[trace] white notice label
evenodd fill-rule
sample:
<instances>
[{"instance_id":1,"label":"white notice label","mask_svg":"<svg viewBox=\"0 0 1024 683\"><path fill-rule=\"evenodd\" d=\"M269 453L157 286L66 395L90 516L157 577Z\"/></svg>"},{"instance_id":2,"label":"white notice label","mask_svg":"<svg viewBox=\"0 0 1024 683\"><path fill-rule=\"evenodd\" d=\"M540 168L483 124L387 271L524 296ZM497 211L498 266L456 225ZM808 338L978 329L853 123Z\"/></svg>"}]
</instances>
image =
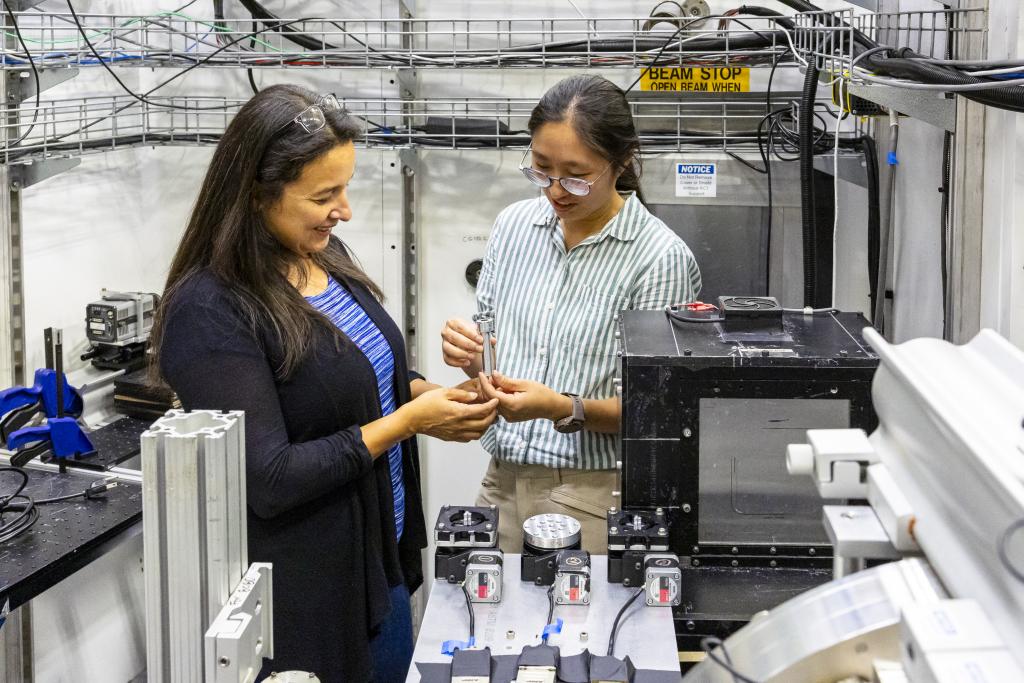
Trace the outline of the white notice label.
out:
<instances>
[{"instance_id":1,"label":"white notice label","mask_svg":"<svg viewBox=\"0 0 1024 683\"><path fill-rule=\"evenodd\" d=\"M717 196L717 183L716 164L710 163L677 163L676 168L676 184L675 193L676 197L708 197L713 198Z\"/></svg>"}]
</instances>

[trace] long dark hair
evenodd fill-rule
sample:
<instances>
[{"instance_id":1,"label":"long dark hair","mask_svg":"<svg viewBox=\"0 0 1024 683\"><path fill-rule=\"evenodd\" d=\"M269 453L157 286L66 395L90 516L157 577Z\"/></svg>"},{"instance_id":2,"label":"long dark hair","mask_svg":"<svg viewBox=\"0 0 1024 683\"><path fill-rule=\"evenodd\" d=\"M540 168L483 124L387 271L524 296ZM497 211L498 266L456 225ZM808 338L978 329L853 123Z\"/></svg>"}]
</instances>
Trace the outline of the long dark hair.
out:
<instances>
[{"instance_id":1,"label":"long dark hair","mask_svg":"<svg viewBox=\"0 0 1024 683\"><path fill-rule=\"evenodd\" d=\"M268 325L279 341L284 356L276 370L279 377L288 377L309 348L315 326L323 326L338 335L336 328L310 306L286 277L291 267L299 264L300 257L277 241L264 222L263 209L279 199L285 185L298 179L305 166L341 144L352 142L363 132L357 121L340 111L324 111L327 125L313 134L291 120L317 100L317 94L295 85L275 85L265 88L246 103L230 123L215 150L186 229L173 260L151 337L152 359L151 376L159 380L159 359L166 311L185 281L203 269L217 277L237 297L240 311L255 332L259 325ZM333 277L366 287L379 300L384 299L380 289L349 256L340 241L332 238L328 247L311 258ZM301 278L305 277L305 268L297 268Z\"/></svg>"},{"instance_id":2,"label":"long dark hair","mask_svg":"<svg viewBox=\"0 0 1024 683\"><path fill-rule=\"evenodd\" d=\"M640 158L640 144L629 104L623 90L607 79L594 75L575 75L558 82L546 92L531 113L528 128L532 136L545 123L568 121L576 133L585 144L617 167L620 172L615 189L620 192L635 192L640 200L644 201L640 186L641 165Z\"/></svg>"}]
</instances>

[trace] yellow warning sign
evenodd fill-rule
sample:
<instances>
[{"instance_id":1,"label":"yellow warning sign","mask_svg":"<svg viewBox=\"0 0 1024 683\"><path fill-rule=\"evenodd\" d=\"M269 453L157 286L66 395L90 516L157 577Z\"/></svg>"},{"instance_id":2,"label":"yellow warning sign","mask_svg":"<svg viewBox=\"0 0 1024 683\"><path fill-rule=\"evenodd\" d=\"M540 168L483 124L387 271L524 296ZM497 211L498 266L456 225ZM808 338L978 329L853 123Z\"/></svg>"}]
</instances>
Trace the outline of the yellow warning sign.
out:
<instances>
[{"instance_id":1,"label":"yellow warning sign","mask_svg":"<svg viewBox=\"0 0 1024 683\"><path fill-rule=\"evenodd\" d=\"M656 67L643 70L640 85L642 91L723 93L750 92L750 72L749 68L729 67Z\"/></svg>"}]
</instances>

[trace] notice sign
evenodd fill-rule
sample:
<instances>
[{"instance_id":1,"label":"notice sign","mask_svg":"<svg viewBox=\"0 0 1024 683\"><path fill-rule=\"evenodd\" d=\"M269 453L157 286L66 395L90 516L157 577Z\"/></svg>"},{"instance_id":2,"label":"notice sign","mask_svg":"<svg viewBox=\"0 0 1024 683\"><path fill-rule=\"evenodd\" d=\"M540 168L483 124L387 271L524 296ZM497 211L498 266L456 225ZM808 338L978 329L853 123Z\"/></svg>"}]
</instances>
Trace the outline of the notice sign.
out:
<instances>
[{"instance_id":1,"label":"notice sign","mask_svg":"<svg viewBox=\"0 0 1024 683\"><path fill-rule=\"evenodd\" d=\"M710 163L676 163L676 180L675 193L676 197L701 198L713 198L717 196L717 173L716 164Z\"/></svg>"},{"instance_id":2,"label":"notice sign","mask_svg":"<svg viewBox=\"0 0 1024 683\"><path fill-rule=\"evenodd\" d=\"M750 91L750 69L734 67L657 67L643 70L640 85L642 91L733 93Z\"/></svg>"}]
</instances>

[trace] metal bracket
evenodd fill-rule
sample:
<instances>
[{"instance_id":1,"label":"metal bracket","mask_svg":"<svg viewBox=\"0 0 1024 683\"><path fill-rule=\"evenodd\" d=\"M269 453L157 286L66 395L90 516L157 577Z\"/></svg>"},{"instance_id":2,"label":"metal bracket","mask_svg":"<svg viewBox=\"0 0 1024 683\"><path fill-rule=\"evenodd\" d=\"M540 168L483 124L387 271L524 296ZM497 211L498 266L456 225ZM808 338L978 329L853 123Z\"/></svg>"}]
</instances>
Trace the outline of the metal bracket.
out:
<instances>
[{"instance_id":1,"label":"metal bracket","mask_svg":"<svg viewBox=\"0 0 1024 683\"><path fill-rule=\"evenodd\" d=\"M834 549L834 578L838 579L850 573L864 569L867 560L878 559L898 559L902 556L894 547L874 511L870 506L840 506L824 505L823 510L823 524Z\"/></svg>"},{"instance_id":2,"label":"metal bracket","mask_svg":"<svg viewBox=\"0 0 1024 683\"><path fill-rule=\"evenodd\" d=\"M417 367L416 336L417 324L417 283L418 261L416 249L417 234L416 215L416 174L419 168L419 160L416 149L401 149L398 154L400 170L402 174L401 195L402 217L402 249L403 265L401 282L403 302L403 331L405 335L409 368L414 371Z\"/></svg>"},{"instance_id":3,"label":"metal bracket","mask_svg":"<svg viewBox=\"0 0 1024 683\"><path fill-rule=\"evenodd\" d=\"M418 85L418 73L413 69L398 69L396 75L396 81L399 97L403 100L413 100L417 98L419 90Z\"/></svg>"},{"instance_id":4,"label":"metal bracket","mask_svg":"<svg viewBox=\"0 0 1024 683\"><path fill-rule=\"evenodd\" d=\"M39 77L37 82L35 74L29 69L12 70L7 72L8 84L8 93L7 98L9 103L23 102L34 98L38 87L38 92L43 92L77 76L80 71L76 68L65 68L57 69L37 67Z\"/></svg>"},{"instance_id":5,"label":"metal bracket","mask_svg":"<svg viewBox=\"0 0 1024 683\"><path fill-rule=\"evenodd\" d=\"M932 91L921 91L909 90L883 85L868 85L849 83L849 93L951 132L956 130L956 100L947 98L944 93Z\"/></svg>"},{"instance_id":6,"label":"metal bracket","mask_svg":"<svg viewBox=\"0 0 1024 683\"><path fill-rule=\"evenodd\" d=\"M9 190L19 191L78 166L81 162L81 158L55 158L51 159L37 160L30 163L9 166Z\"/></svg>"},{"instance_id":7,"label":"metal bracket","mask_svg":"<svg viewBox=\"0 0 1024 683\"><path fill-rule=\"evenodd\" d=\"M838 166L838 178L864 187L868 186L867 172L865 162L861 156L840 155ZM835 173L833 154L815 156L814 161L814 168L830 175Z\"/></svg>"},{"instance_id":8,"label":"metal bracket","mask_svg":"<svg viewBox=\"0 0 1024 683\"><path fill-rule=\"evenodd\" d=\"M272 599L272 565L268 563L253 563L231 594L229 599L205 633L205 682L210 683L230 683L245 680L254 680L261 669L263 658L273 658Z\"/></svg>"}]
</instances>

